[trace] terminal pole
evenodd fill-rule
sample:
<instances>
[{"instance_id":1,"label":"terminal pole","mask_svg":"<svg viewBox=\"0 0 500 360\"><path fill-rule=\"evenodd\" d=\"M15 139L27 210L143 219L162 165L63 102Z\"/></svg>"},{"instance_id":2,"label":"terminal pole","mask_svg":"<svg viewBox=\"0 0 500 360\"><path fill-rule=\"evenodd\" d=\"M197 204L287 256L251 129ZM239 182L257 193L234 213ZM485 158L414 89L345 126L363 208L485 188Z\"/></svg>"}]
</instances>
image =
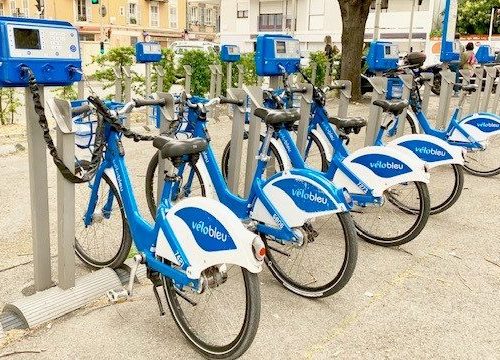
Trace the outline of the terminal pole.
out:
<instances>
[{"instance_id":1,"label":"terminal pole","mask_svg":"<svg viewBox=\"0 0 500 360\"><path fill-rule=\"evenodd\" d=\"M371 103L370 107L369 120L367 124L365 140L364 146L373 146L377 132L381 125L381 121L382 109L379 107L372 104L376 100L384 100L387 87L387 78L380 76L368 78L368 79L373 87Z\"/></svg>"},{"instance_id":2,"label":"terminal pole","mask_svg":"<svg viewBox=\"0 0 500 360\"><path fill-rule=\"evenodd\" d=\"M190 65L184 65L183 67L185 72L185 76L184 87L186 93L189 94L191 93L191 85L192 69Z\"/></svg>"},{"instance_id":3,"label":"terminal pole","mask_svg":"<svg viewBox=\"0 0 500 360\"><path fill-rule=\"evenodd\" d=\"M228 186L232 193L237 194L239 189L239 185L241 169L241 164L244 133L244 128L246 109L245 98L246 100L246 94L244 90L240 89L230 88L228 91L228 97L239 100L243 100L244 102L243 106L239 107L233 105L233 111L231 141L230 146L231 148L229 160L228 177Z\"/></svg>"},{"instance_id":4,"label":"terminal pole","mask_svg":"<svg viewBox=\"0 0 500 360\"><path fill-rule=\"evenodd\" d=\"M157 75L157 81L156 88L156 92L162 92L164 91L163 87L164 83L164 79L165 73L163 67L159 65L156 65L155 67L155 71Z\"/></svg>"},{"instance_id":5,"label":"terminal pole","mask_svg":"<svg viewBox=\"0 0 500 360\"><path fill-rule=\"evenodd\" d=\"M78 99L85 99L85 80L82 79L82 80L77 83Z\"/></svg>"},{"instance_id":6,"label":"terminal pole","mask_svg":"<svg viewBox=\"0 0 500 360\"><path fill-rule=\"evenodd\" d=\"M229 62L228 64L227 62L227 72L226 89L228 90L233 87L232 82L232 67L233 63Z\"/></svg>"},{"instance_id":7,"label":"terminal pole","mask_svg":"<svg viewBox=\"0 0 500 360\"><path fill-rule=\"evenodd\" d=\"M244 79L244 69L243 65L239 64L237 64L238 74L238 88L241 89L243 85Z\"/></svg>"},{"instance_id":8,"label":"terminal pole","mask_svg":"<svg viewBox=\"0 0 500 360\"><path fill-rule=\"evenodd\" d=\"M485 67L486 73L486 81L483 95L479 111L485 112L488 110L490 98L492 91L494 82L497 76L497 69L494 65L490 67ZM478 91L480 90L479 88Z\"/></svg>"},{"instance_id":9,"label":"terminal pole","mask_svg":"<svg viewBox=\"0 0 500 360\"><path fill-rule=\"evenodd\" d=\"M337 116L341 118L343 118L347 117L348 113L348 108L351 97L352 88L352 84L351 81L347 80L337 80L336 82L335 80L335 85L343 85L345 89L341 89L340 92L339 104Z\"/></svg>"},{"instance_id":10,"label":"terminal pole","mask_svg":"<svg viewBox=\"0 0 500 360\"><path fill-rule=\"evenodd\" d=\"M498 114L498 105L500 101L500 80L496 85L495 95L492 106L492 108L491 112L495 114ZM500 65L496 65L497 71L498 71L497 74L500 75ZM499 81L500 79L500 77L499 76Z\"/></svg>"},{"instance_id":11,"label":"terminal pole","mask_svg":"<svg viewBox=\"0 0 500 360\"><path fill-rule=\"evenodd\" d=\"M434 75L435 74L431 73L424 72L420 74L421 77L427 80L423 83L424 89L422 95L422 112L427 115L428 112L429 102L432 86L434 79Z\"/></svg>"},{"instance_id":12,"label":"terminal pole","mask_svg":"<svg viewBox=\"0 0 500 360\"><path fill-rule=\"evenodd\" d=\"M299 84L299 88L305 88L307 92L301 94L300 109L300 115L301 115L298 126L297 137L297 146L301 155L304 157L307 143L307 138L309 127L309 122L311 115L311 108L313 92L313 85L306 83L308 84Z\"/></svg>"},{"instance_id":13,"label":"terminal pole","mask_svg":"<svg viewBox=\"0 0 500 360\"><path fill-rule=\"evenodd\" d=\"M222 88L222 65L216 65L216 91L215 93L216 97L220 97Z\"/></svg>"},{"instance_id":14,"label":"terminal pole","mask_svg":"<svg viewBox=\"0 0 500 360\"><path fill-rule=\"evenodd\" d=\"M447 124L448 120L450 105L450 101L453 90L456 78L455 72L454 74L448 67L440 72L442 78L440 90L440 94L438 114L436 124L436 128L441 129L445 129Z\"/></svg>"},{"instance_id":15,"label":"terminal pole","mask_svg":"<svg viewBox=\"0 0 500 360\"><path fill-rule=\"evenodd\" d=\"M33 247L34 277L34 285L36 291L42 291L49 288L53 285L51 277L50 232L49 225L48 189L46 147L43 136L43 132L38 123L38 115L36 114L32 95L29 89L25 89L25 96L27 127L28 155L29 164L30 192ZM44 104L44 87L40 86L41 103Z\"/></svg>"},{"instance_id":16,"label":"terminal pole","mask_svg":"<svg viewBox=\"0 0 500 360\"><path fill-rule=\"evenodd\" d=\"M61 172L57 172L57 204L58 226L58 286L64 290L71 288L75 286L75 257L74 252L75 230L75 185L64 178ZM53 99L51 109L57 124L57 143L58 153L62 155L62 159L71 172L75 172L75 138L73 130L73 124L71 112L71 106L68 101L59 99Z\"/></svg>"},{"instance_id":17,"label":"terminal pole","mask_svg":"<svg viewBox=\"0 0 500 360\"><path fill-rule=\"evenodd\" d=\"M255 116L254 113L257 108L263 107L263 96L261 86L255 86L249 87L244 85L243 89L248 96L250 102L249 127L249 132L247 154L247 162L245 180L245 190L244 195L246 196L249 194L256 166L256 157L260 141L261 119Z\"/></svg>"},{"instance_id":18,"label":"terminal pole","mask_svg":"<svg viewBox=\"0 0 500 360\"><path fill-rule=\"evenodd\" d=\"M481 92L483 81L484 68L485 67L481 66L479 67L474 69L475 79L476 77L475 84L479 85L478 86L478 88L471 96L471 102L469 110L469 113L472 114L478 112L480 104Z\"/></svg>"},{"instance_id":19,"label":"terminal pole","mask_svg":"<svg viewBox=\"0 0 500 360\"><path fill-rule=\"evenodd\" d=\"M209 97L211 99L213 99L215 96L216 92L217 74L217 70L216 65L209 65L209 68L211 72L210 84Z\"/></svg>"},{"instance_id":20,"label":"terminal pole","mask_svg":"<svg viewBox=\"0 0 500 360\"><path fill-rule=\"evenodd\" d=\"M123 101L122 90L122 70L120 65L119 65L114 68L113 69L115 76L115 97L114 97L116 102L121 102Z\"/></svg>"},{"instance_id":21,"label":"terminal pole","mask_svg":"<svg viewBox=\"0 0 500 360\"><path fill-rule=\"evenodd\" d=\"M124 102L126 103L130 102L132 97L131 80L131 72L130 65L127 65L122 68L122 72L124 88L124 95L123 93ZM124 121L124 125L128 127L129 126L129 122L130 114L126 114Z\"/></svg>"},{"instance_id":22,"label":"terminal pole","mask_svg":"<svg viewBox=\"0 0 500 360\"><path fill-rule=\"evenodd\" d=\"M413 75L410 75L406 74L404 75L400 75L399 78L401 79L403 83L403 87L402 100L409 100L411 93L411 92L413 85ZM399 119L398 124L396 136L399 137L403 135L404 135L405 125L406 121L405 121L407 114L408 108L406 108L398 118Z\"/></svg>"}]
</instances>

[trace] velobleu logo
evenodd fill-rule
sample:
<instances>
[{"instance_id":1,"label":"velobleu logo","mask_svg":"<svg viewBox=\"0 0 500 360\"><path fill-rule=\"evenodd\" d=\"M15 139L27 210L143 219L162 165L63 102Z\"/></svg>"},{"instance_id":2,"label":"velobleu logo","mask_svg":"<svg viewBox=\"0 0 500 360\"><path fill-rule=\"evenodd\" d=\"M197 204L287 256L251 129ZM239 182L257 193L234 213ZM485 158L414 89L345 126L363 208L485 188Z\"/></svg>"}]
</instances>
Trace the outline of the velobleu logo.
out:
<instances>
[{"instance_id":1,"label":"velobleu logo","mask_svg":"<svg viewBox=\"0 0 500 360\"><path fill-rule=\"evenodd\" d=\"M414 153L421 159L428 162L433 162L447 160L452 159L452 156L442 147L432 143L426 141L418 140L412 140L408 141L402 142L397 145L405 147Z\"/></svg>"},{"instance_id":2,"label":"velobleu logo","mask_svg":"<svg viewBox=\"0 0 500 360\"><path fill-rule=\"evenodd\" d=\"M298 207L305 212L311 212L324 211L336 209L336 204L331 199L329 195L315 185L311 183L292 178L285 179L279 180L272 184L281 189L290 196Z\"/></svg>"},{"instance_id":3,"label":"velobleu logo","mask_svg":"<svg viewBox=\"0 0 500 360\"><path fill-rule=\"evenodd\" d=\"M179 210L174 214L182 219L190 229L198 245L205 251L218 251L236 249L236 246L233 239L227 230L218 219L206 211L199 208L191 207L187 207Z\"/></svg>"},{"instance_id":4,"label":"velobleu logo","mask_svg":"<svg viewBox=\"0 0 500 360\"><path fill-rule=\"evenodd\" d=\"M381 154L367 154L354 159L352 162L362 165L370 169L374 173L378 176L385 178L389 178L405 174L411 172L410 167L405 164L401 161L393 157Z\"/></svg>"},{"instance_id":5,"label":"velobleu logo","mask_svg":"<svg viewBox=\"0 0 500 360\"><path fill-rule=\"evenodd\" d=\"M491 119L483 118L476 118L478 119L473 119L469 121L466 123L472 125L484 132L493 132L499 130L500 130L500 123L497 121Z\"/></svg>"}]
</instances>

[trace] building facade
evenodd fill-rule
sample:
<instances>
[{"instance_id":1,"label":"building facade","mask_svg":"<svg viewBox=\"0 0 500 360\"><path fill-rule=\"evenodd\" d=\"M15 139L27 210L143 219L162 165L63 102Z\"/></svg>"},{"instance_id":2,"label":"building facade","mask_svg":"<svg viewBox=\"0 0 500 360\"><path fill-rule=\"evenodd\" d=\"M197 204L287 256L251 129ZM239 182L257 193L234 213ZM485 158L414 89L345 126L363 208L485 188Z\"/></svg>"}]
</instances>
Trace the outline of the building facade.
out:
<instances>
[{"instance_id":1,"label":"building facade","mask_svg":"<svg viewBox=\"0 0 500 360\"><path fill-rule=\"evenodd\" d=\"M220 27L220 0L207 0L203 1L199 0L188 0L187 5L187 35L189 39L213 41L217 41Z\"/></svg>"},{"instance_id":2,"label":"building facade","mask_svg":"<svg viewBox=\"0 0 500 360\"><path fill-rule=\"evenodd\" d=\"M331 0L221 0L221 43L234 43L239 45L243 51L253 51L256 36L261 33L278 32L293 33L301 42L301 49L307 51L315 51L324 48L324 37L329 34L335 43L340 47L342 28L340 9L337 1ZM382 11L380 19L380 31L382 39L389 39L400 44L400 49L405 52L408 48L408 44L410 17L413 0L382 0ZM427 37L432 30L435 8L443 0L423 0L420 6L416 0L414 17L412 46L414 50L424 50ZM371 11L367 20L365 38L369 41L373 38L374 22L374 10L375 6L373 2Z\"/></svg>"},{"instance_id":3,"label":"building facade","mask_svg":"<svg viewBox=\"0 0 500 360\"><path fill-rule=\"evenodd\" d=\"M98 43L102 40L109 46L126 46L133 45L138 41L148 39L160 42L163 46L167 46L170 42L183 38L186 27L186 0L100 0L98 5L92 4L91 0L40 0L44 7L44 17L50 19L66 20L72 23L79 29L81 41ZM36 7L36 0L0 0L0 13L6 16L38 17L39 13ZM100 12L101 5L106 8L105 16L101 17Z\"/></svg>"}]
</instances>

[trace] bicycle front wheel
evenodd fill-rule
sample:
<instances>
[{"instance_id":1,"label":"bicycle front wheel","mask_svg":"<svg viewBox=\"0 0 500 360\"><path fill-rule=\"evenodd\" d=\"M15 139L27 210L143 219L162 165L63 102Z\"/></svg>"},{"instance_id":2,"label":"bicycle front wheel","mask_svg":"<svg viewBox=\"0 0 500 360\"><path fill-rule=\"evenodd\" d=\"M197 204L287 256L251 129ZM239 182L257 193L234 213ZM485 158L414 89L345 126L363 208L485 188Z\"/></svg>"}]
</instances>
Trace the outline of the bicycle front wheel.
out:
<instances>
[{"instance_id":1,"label":"bicycle front wheel","mask_svg":"<svg viewBox=\"0 0 500 360\"><path fill-rule=\"evenodd\" d=\"M187 340L205 357L215 359L235 359L241 356L250 346L256 334L259 325L261 304L259 282L258 276L236 265L221 265L227 267L224 278L216 285L206 285L201 294L188 290L180 290L170 279L162 277L163 287L169 308L176 323ZM204 271L208 279L210 273L215 275L214 267Z\"/></svg>"},{"instance_id":2,"label":"bicycle front wheel","mask_svg":"<svg viewBox=\"0 0 500 360\"><path fill-rule=\"evenodd\" d=\"M91 190L87 184L81 184L76 186L76 209L82 211L77 215L75 233L75 251L77 255L84 263L93 268L102 268L107 267L116 268L122 265L129 255L132 243L132 238L126 217L124 212L123 203L115 186L109 177L104 173L102 179L99 184L94 182L92 186L99 186L95 203L95 208L89 225L85 225L84 220L85 213L89 206L89 201Z\"/></svg>"},{"instance_id":3,"label":"bicycle front wheel","mask_svg":"<svg viewBox=\"0 0 500 360\"><path fill-rule=\"evenodd\" d=\"M488 147L483 151L468 151L465 157L465 163L464 167L467 172L473 175L483 177L491 177L500 174L500 134L492 136L488 140Z\"/></svg>"}]
</instances>

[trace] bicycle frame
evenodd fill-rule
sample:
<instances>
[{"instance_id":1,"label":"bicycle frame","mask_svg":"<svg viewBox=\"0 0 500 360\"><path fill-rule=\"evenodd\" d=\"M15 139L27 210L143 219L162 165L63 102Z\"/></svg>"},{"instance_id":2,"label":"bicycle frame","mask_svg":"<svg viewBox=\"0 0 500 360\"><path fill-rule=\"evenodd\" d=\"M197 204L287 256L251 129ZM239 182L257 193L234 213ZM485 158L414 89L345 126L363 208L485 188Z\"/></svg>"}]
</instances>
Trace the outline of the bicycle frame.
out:
<instances>
[{"instance_id":1,"label":"bicycle frame","mask_svg":"<svg viewBox=\"0 0 500 360\"><path fill-rule=\"evenodd\" d=\"M98 189L104 173L110 178L118 191L129 226L132 238L137 249L143 255L148 268L158 272L173 280L176 285L180 287L188 286L198 290L201 285L199 281L205 263L207 267L221 263L235 263L255 273L260 271L262 263L256 260L251 249L255 235L245 229L239 220L223 205L204 198L197 198L187 199L173 206L171 202L174 181L166 181L156 215L155 223L151 224L143 218L140 214L124 158L124 152L120 136L114 129L106 129L107 146L103 161L99 168L91 185L91 197L84 218L85 225L89 226L92 222L98 199ZM226 237L227 242L206 248L199 239L204 234L195 234L194 230L185 227L179 227L179 220L189 223L183 217L185 213L198 210L216 219L211 223L207 220L207 226L215 223L219 228L212 227L211 231ZM117 201L110 190L102 209L96 209L101 211L103 215L109 218L113 202ZM211 215L202 208L207 206L211 207ZM165 263L158 256L171 262L172 266ZM216 220L224 217L226 220ZM193 224L193 229L199 224ZM204 223L197 227L204 227Z\"/></svg>"}]
</instances>

